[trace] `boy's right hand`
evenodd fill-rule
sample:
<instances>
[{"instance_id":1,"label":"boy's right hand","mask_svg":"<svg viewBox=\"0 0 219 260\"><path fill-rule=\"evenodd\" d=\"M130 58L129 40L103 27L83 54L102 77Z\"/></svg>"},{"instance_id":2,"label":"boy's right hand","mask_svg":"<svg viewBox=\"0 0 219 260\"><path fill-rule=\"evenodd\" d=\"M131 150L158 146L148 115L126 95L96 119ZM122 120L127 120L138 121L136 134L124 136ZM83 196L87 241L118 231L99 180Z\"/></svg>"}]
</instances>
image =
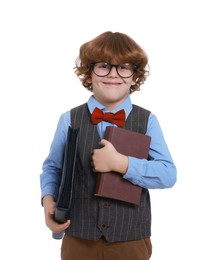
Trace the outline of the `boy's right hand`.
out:
<instances>
[{"instance_id":1,"label":"boy's right hand","mask_svg":"<svg viewBox=\"0 0 219 260\"><path fill-rule=\"evenodd\" d=\"M45 216L45 222L48 228L55 233L59 233L62 232L69 227L70 224L70 220L67 220L65 223L61 224L57 223L54 219L54 215L56 207L56 202L55 202L53 197L49 195L46 195L43 199L44 212Z\"/></svg>"}]
</instances>

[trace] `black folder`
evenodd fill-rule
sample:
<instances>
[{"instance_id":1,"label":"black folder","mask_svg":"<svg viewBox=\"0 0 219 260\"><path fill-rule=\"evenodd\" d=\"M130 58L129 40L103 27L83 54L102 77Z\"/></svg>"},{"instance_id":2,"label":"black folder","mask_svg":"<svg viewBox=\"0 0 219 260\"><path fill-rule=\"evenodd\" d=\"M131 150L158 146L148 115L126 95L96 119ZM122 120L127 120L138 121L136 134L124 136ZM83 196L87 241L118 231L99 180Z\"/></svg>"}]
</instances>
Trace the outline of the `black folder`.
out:
<instances>
[{"instance_id":1,"label":"black folder","mask_svg":"<svg viewBox=\"0 0 219 260\"><path fill-rule=\"evenodd\" d=\"M71 205L73 189L74 173L76 159L77 155L78 133L78 129L73 129L73 128L69 126L68 131L66 145L65 149L63 166L61 183L60 185L56 208L54 216L54 219L59 223L63 223L67 221L69 217L69 212ZM53 233L52 235L54 239L62 239L63 235L64 235L64 231L60 233Z\"/></svg>"}]
</instances>

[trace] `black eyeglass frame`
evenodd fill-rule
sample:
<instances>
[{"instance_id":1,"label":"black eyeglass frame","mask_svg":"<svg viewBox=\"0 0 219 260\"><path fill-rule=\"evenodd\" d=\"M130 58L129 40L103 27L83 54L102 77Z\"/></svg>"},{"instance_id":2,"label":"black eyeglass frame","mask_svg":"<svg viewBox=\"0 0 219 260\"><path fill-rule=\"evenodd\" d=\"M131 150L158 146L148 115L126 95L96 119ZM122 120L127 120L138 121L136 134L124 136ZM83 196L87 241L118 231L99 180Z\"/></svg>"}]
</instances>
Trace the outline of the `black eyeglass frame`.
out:
<instances>
[{"instance_id":1,"label":"black eyeglass frame","mask_svg":"<svg viewBox=\"0 0 219 260\"><path fill-rule=\"evenodd\" d=\"M110 73L112 69L112 67L115 67L116 69L117 74L122 78L129 78L133 76L136 71L137 67L137 65L133 64L131 64L127 63L127 64L131 65L133 69L133 73L130 76L126 77L120 75L118 71L118 67L124 64L125 65L126 63L115 65L116 64L109 64L106 62L101 62L104 63L110 66L109 72L105 75L97 75L99 74L95 73L94 68L95 65L99 63L102 63L100 62L93 62L95 63L91 63L91 65L90 65L94 74L100 77L104 77L110 74Z\"/></svg>"}]
</instances>

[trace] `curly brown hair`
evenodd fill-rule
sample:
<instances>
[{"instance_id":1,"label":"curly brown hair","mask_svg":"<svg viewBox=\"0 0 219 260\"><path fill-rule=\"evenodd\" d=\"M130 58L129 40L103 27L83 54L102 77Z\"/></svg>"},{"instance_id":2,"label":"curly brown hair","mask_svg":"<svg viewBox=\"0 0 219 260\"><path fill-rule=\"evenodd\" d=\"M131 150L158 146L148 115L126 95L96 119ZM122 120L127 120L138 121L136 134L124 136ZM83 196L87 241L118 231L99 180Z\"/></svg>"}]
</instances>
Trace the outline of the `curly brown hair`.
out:
<instances>
[{"instance_id":1,"label":"curly brown hair","mask_svg":"<svg viewBox=\"0 0 219 260\"><path fill-rule=\"evenodd\" d=\"M104 61L110 64L110 63L117 64L128 63L137 65L137 68L133 76L133 79L136 83L130 87L130 93L140 89L140 85L142 85L147 78L149 74L148 56L142 48L131 38L127 35L119 32L114 32L108 31L101 34L92 40L85 43L80 47L78 59L77 57L76 62L76 66L74 69L76 74L79 78L83 86L92 92L92 82L91 77L92 69L91 64L95 62Z\"/></svg>"}]
</instances>

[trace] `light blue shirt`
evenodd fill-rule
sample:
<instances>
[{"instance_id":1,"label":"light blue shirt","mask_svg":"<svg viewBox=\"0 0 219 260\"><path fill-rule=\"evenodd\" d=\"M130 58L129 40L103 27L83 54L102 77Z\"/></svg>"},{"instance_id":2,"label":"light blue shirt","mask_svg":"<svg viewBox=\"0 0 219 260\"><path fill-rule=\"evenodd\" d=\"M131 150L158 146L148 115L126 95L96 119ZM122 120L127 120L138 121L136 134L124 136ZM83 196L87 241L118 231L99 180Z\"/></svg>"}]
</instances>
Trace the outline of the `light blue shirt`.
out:
<instances>
[{"instance_id":1,"label":"light blue shirt","mask_svg":"<svg viewBox=\"0 0 219 260\"><path fill-rule=\"evenodd\" d=\"M135 157L128 157L128 170L122 177L135 184L148 189L155 189L170 188L175 184L177 171L166 143L159 123L155 115L151 113L148 120L147 132L145 134L151 136L151 143L149 152L150 160L134 158ZM41 196L50 195L57 199L59 185L61 177L63 157L68 128L71 124L70 111L67 111L60 116L52 143L50 149L49 155L45 160L43 164L43 170L40 176L41 192ZM132 109L132 104L129 96L123 103L114 110L109 112L115 113L123 108L126 113L126 118L127 118ZM96 100L92 95L88 101L88 107L91 114L96 106L104 112L108 112L103 105ZM106 126L115 125L108 122L103 121L96 125L101 139L103 138Z\"/></svg>"}]
</instances>

